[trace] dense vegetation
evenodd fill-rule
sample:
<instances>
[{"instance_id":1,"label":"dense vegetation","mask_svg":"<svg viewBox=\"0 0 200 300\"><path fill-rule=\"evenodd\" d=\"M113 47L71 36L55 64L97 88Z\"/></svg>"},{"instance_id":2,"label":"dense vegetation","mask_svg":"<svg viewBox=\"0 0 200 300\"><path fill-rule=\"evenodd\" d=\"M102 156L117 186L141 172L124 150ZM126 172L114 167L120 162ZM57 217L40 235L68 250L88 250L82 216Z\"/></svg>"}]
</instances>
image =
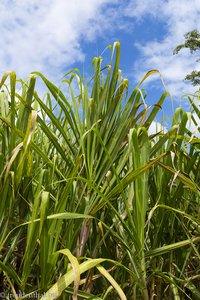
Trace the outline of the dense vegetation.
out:
<instances>
[{"instance_id":1,"label":"dense vegetation","mask_svg":"<svg viewBox=\"0 0 200 300\"><path fill-rule=\"evenodd\" d=\"M63 90L59 89L39 73L34 73L25 81L17 81L14 72L5 73L0 83L0 174L0 220L1 224L0 247L1 251L0 266L0 291L6 300L10 293L14 299L30 299L31 292L33 298L50 299L150 299L200 299L200 243L200 161L199 150L200 140L188 128L190 122L196 125L200 117L200 111L197 104L199 94L188 97L194 113L186 112L180 107L175 111L171 125L167 132L162 131L152 134L148 129L163 106L167 93L163 94L155 105L149 107L145 100L145 92L139 88L143 81L156 70L149 72L133 91L128 90L129 84L127 79L122 79L119 71L120 51L120 43L114 43L110 64L102 68L102 57L97 57L93 59L94 76L89 83L83 80L76 70L67 74L63 81ZM35 85L39 77L49 91L42 100L35 90Z\"/></svg>"}]
</instances>

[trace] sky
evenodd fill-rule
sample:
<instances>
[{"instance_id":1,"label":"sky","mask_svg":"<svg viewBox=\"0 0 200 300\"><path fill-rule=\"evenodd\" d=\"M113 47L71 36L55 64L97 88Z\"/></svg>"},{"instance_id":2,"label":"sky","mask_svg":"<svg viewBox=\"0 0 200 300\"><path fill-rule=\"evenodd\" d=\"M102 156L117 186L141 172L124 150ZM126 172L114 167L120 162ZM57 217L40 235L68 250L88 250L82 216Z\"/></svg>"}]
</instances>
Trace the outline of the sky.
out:
<instances>
[{"instance_id":1,"label":"sky","mask_svg":"<svg viewBox=\"0 0 200 300\"><path fill-rule=\"evenodd\" d=\"M17 77L26 78L33 71L40 71L53 82L58 83L64 74L72 68L77 67L87 76L91 70L91 63L94 56L101 55L105 48L116 41L121 41L121 66L123 77L129 78L130 86L134 88L142 77L151 69L159 69L165 84L165 89L159 77L154 75L143 85L149 95L149 103L155 103L166 88L171 93L175 106L179 105L182 96L186 93L194 92L194 88L182 79L191 71L199 68L195 55L191 55L189 50L183 50L177 55L173 55L173 50L176 46L184 41L184 34L194 29L200 30L200 0L112 0L42 0L0 0L0 77L5 71L13 70L17 73ZM166 106L167 111L171 109L171 100L169 96ZM106 66L108 55L106 50L103 55ZM183 99L184 106L188 105L187 100Z\"/></svg>"}]
</instances>

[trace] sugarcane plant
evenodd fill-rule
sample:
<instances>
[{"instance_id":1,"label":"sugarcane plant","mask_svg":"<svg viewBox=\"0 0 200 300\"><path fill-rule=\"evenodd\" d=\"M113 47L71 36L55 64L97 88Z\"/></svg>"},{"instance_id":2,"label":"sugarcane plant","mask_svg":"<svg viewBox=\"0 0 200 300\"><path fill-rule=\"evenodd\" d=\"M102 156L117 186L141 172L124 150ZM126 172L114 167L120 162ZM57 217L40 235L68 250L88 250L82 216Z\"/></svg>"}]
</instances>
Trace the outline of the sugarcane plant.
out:
<instances>
[{"instance_id":1,"label":"sugarcane plant","mask_svg":"<svg viewBox=\"0 0 200 300\"><path fill-rule=\"evenodd\" d=\"M122 77L120 69L120 43L116 42L111 49L111 61L104 66L102 57L95 57L92 63L94 72L90 80L84 80L79 71L75 69L67 73L63 78L61 87L57 87L42 74L38 72L31 73L27 80L17 80L15 72L4 73L0 83L0 191L1 195L0 210L1 233L0 238L0 290L19 299L37 295L41 299L115 299L193 299L200 299L199 254L200 229L199 192L199 163L199 138L189 130L188 124L192 123L197 126L200 114L196 98L189 97L193 111L185 113L181 107L176 110L168 129L152 133L150 129L168 94L166 91L154 105L148 105L142 85L146 79L159 71L155 70L149 71L134 89L130 92L129 81ZM46 92L41 96L35 88L38 77L43 82Z\"/></svg>"}]
</instances>

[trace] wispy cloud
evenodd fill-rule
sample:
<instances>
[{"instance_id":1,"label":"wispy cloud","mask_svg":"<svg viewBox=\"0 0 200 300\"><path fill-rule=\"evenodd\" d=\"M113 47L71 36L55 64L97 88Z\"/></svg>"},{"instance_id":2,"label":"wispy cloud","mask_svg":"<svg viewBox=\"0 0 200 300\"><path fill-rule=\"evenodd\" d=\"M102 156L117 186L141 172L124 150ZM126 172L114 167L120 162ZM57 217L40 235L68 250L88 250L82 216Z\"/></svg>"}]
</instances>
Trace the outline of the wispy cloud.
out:
<instances>
[{"instance_id":1,"label":"wispy cloud","mask_svg":"<svg viewBox=\"0 0 200 300\"><path fill-rule=\"evenodd\" d=\"M179 96L186 92L191 92L195 90L190 85L183 81L184 77L193 70L198 68L197 64L195 60L195 55L191 56L189 50L184 50L179 53L179 55L173 55L173 50L176 46L184 41L183 35L187 32L194 29L200 29L199 18L200 20L200 4L199 0L194 0L190 1L184 0L180 1L176 0L163 1L156 0L152 1L132 1L124 12L133 18L140 16L141 18L148 15L157 20L160 24L164 24L165 30L165 34L161 40L155 40L145 43L135 43L135 45L139 50L141 55L139 60L135 63L134 72L138 78L147 71L151 69L159 69L165 81L167 89L175 96ZM132 4L136 9L130 9ZM156 77L152 77L151 80L156 80ZM135 72L135 70L139 70L139 72Z\"/></svg>"},{"instance_id":2,"label":"wispy cloud","mask_svg":"<svg viewBox=\"0 0 200 300\"><path fill-rule=\"evenodd\" d=\"M105 0L82 0L67 1L59 0L55 1L51 0L45 0L41 1L37 0L12 0L0 2L0 34L1 38L0 55L0 65L1 73L9 69L13 69L21 76L26 76L32 71L37 70L45 73L51 76L58 75L62 68L71 65L75 62L84 60L84 54L80 43L81 39L93 41L100 33L102 29L106 26L106 19L102 18L104 5L108 3L115 3L116 0L111 1Z\"/></svg>"},{"instance_id":3,"label":"wispy cloud","mask_svg":"<svg viewBox=\"0 0 200 300\"><path fill-rule=\"evenodd\" d=\"M137 82L149 69L159 69L163 76L168 90L176 96L192 91L190 83L188 86L183 80L185 75L198 68L195 61L195 57L190 55L189 51L181 51L179 55L173 55L173 49L184 40L183 35L194 28L200 29L200 0L170 0L166 1L154 0L126 0L122 1L116 0L76 0L72 1L54 0L5 0L0 2L0 74L10 69L14 69L19 76L25 77L32 71L36 70L42 72L52 79L59 79L73 63L82 62L87 54L83 45L87 45L87 42L96 42L99 37L104 37L107 42L110 31L117 37L119 29L125 37L127 32L134 48L138 50L133 68L134 78ZM162 25L161 34L144 42L142 38L143 32L137 32L137 25L143 23L150 28L156 23ZM150 78L152 86L158 77L154 76ZM107 45L102 45L102 50Z\"/></svg>"}]
</instances>

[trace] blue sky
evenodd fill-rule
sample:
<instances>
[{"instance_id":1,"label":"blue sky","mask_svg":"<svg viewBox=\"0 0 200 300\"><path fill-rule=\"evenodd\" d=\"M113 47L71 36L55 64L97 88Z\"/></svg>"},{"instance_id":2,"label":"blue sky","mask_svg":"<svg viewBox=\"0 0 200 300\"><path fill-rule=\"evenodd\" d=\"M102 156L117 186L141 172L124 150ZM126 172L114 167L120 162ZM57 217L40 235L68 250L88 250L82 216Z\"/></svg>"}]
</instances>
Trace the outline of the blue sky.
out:
<instances>
[{"instance_id":1,"label":"blue sky","mask_svg":"<svg viewBox=\"0 0 200 300\"><path fill-rule=\"evenodd\" d=\"M0 66L1 74L8 70L15 70L18 77L26 78L29 73L36 70L40 71L53 81L57 83L63 75L73 67L77 67L89 74L92 58L100 53L110 44L117 40L121 41L121 67L124 77L128 77L133 88L149 69L159 69L164 79L166 87L175 100L175 105L179 104L182 94L194 91L194 88L183 80L186 74L199 67L195 61L195 55L191 56L190 51L184 50L175 57L172 52L175 47L184 40L183 35L187 32L194 29L200 30L200 0L194 0L123 0L55 0L0 0ZM149 103L155 103L164 90L158 76L153 76L144 86L149 94ZM166 104L167 109L170 110L170 99ZM105 53L105 64L109 61Z\"/></svg>"}]
</instances>

